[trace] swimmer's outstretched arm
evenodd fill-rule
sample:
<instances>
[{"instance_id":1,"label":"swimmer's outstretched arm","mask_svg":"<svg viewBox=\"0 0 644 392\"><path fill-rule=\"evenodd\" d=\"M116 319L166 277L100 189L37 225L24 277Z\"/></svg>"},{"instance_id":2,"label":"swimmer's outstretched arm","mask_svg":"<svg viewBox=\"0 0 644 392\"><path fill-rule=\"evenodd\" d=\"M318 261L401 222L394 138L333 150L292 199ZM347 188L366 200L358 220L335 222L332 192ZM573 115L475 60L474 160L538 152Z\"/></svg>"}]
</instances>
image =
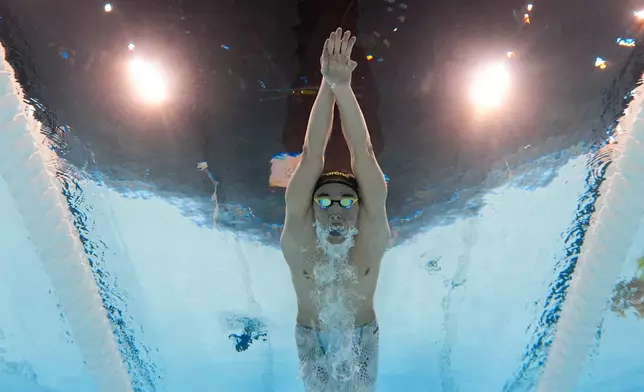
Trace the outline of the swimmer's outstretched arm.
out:
<instances>
[{"instance_id":1,"label":"swimmer's outstretched arm","mask_svg":"<svg viewBox=\"0 0 644 392\"><path fill-rule=\"evenodd\" d=\"M286 201L287 216L304 217L312 205L312 195L314 187L324 167L324 154L331 131L335 101L333 93L329 85L323 80L312 108L302 149L301 159L288 184L285 197Z\"/></svg>"},{"instance_id":2,"label":"swimmer's outstretched arm","mask_svg":"<svg viewBox=\"0 0 644 392\"><path fill-rule=\"evenodd\" d=\"M384 176L376 159L365 120L354 93L351 87L351 76L358 64L350 58L357 37L351 35L349 31L342 32L341 28L336 29L325 42L321 60L322 70L325 80L332 87L341 116L343 132L351 153L353 171L359 183L361 204L373 218L382 218L386 216L385 205L387 194L387 188Z\"/></svg>"},{"instance_id":3,"label":"swimmer's outstretched arm","mask_svg":"<svg viewBox=\"0 0 644 392\"><path fill-rule=\"evenodd\" d=\"M362 205L370 210L384 208L387 195L387 187L384 175L375 156L367 126L363 114L350 85L340 85L333 88L341 116L343 133L351 153L353 171L358 181L361 192Z\"/></svg>"},{"instance_id":4,"label":"swimmer's outstretched arm","mask_svg":"<svg viewBox=\"0 0 644 392\"><path fill-rule=\"evenodd\" d=\"M342 33L343 29L339 28L330 34L328 39L324 43L321 60L322 68L322 75L333 91L342 121L342 131L351 152L351 164L360 188L360 203L369 213L370 217L378 221L386 220L385 202L387 201L387 183L375 155L365 120L355 95L351 87L351 76L358 65L355 61L351 60L351 52L356 41L356 36L352 37L349 31Z\"/></svg>"},{"instance_id":5,"label":"swimmer's outstretched arm","mask_svg":"<svg viewBox=\"0 0 644 392\"><path fill-rule=\"evenodd\" d=\"M334 115L335 97L329 85L323 79L310 114L303 146L303 150L302 159L304 159L304 152L309 160L314 160L318 163L323 164L323 157L330 134ZM317 180L317 176L313 182L314 184Z\"/></svg>"}]
</instances>

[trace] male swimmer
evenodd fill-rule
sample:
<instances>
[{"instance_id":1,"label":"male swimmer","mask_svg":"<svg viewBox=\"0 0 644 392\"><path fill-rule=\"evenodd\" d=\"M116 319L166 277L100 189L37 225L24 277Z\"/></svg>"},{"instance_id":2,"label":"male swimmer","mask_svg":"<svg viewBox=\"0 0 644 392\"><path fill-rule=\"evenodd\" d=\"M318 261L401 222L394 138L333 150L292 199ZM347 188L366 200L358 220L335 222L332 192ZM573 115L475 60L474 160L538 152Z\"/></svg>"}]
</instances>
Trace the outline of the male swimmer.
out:
<instances>
[{"instance_id":1,"label":"male swimmer","mask_svg":"<svg viewBox=\"0 0 644 392\"><path fill-rule=\"evenodd\" d=\"M391 237L386 212L387 185L374 153L369 134L363 115L351 86L351 75L357 64L350 57L356 38L338 28L325 42L321 57L322 82L310 115L300 161L287 186L285 198L286 205L285 222L281 238L281 248L290 269L298 303L297 323L295 332L302 379L308 392L332 391L374 391L377 376L378 362L379 331L373 304L382 258ZM337 103L340 112L343 133L351 154L352 173L337 171L323 173L325 149L331 132L334 108ZM330 345L332 324L351 325L350 337L344 347ZM332 350L343 349L351 354L353 360L339 370ZM345 305L345 312L329 311L328 303L334 301ZM338 313L344 320L338 321Z\"/></svg>"}]
</instances>

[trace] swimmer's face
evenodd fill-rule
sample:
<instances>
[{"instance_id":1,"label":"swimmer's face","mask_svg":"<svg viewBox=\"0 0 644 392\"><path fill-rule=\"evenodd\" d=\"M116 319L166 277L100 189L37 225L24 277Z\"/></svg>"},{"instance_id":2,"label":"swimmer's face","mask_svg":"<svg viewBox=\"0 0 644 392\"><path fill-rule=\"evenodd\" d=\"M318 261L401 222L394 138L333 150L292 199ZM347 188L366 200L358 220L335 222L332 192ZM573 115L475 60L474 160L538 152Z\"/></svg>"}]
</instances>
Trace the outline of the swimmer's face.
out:
<instances>
[{"instance_id":1,"label":"swimmer's face","mask_svg":"<svg viewBox=\"0 0 644 392\"><path fill-rule=\"evenodd\" d=\"M337 183L330 183L322 186L315 192L314 196L313 207L315 219L323 229L329 230L329 235L328 239L331 244L344 242L347 231L357 227L359 208L359 203L355 202L348 208L342 206L340 202L343 198L348 199L356 199L358 196L352 188L343 184ZM332 201L331 205L325 208L315 201L315 198L327 198Z\"/></svg>"}]
</instances>

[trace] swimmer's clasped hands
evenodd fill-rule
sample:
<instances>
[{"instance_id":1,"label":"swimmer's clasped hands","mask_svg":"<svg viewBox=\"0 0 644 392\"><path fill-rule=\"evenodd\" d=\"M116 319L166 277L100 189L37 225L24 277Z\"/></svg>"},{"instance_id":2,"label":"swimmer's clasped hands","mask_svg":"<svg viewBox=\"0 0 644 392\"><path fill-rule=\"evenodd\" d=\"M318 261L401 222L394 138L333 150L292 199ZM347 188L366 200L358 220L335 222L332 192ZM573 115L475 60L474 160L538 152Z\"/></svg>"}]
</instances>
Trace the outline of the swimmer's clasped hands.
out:
<instances>
[{"instance_id":1,"label":"swimmer's clasped hands","mask_svg":"<svg viewBox=\"0 0 644 392\"><path fill-rule=\"evenodd\" d=\"M331 33L329 37L325 42L320 61L321 63L321 72L325 80L332 88L337 86L350 85L352 72L357 67L357 63L350 58L353 47L356 41L356 37L351 35L350 31L345 31L343 35L342 28L338 28L337 30Z\"/></svg>"}]
</instances>

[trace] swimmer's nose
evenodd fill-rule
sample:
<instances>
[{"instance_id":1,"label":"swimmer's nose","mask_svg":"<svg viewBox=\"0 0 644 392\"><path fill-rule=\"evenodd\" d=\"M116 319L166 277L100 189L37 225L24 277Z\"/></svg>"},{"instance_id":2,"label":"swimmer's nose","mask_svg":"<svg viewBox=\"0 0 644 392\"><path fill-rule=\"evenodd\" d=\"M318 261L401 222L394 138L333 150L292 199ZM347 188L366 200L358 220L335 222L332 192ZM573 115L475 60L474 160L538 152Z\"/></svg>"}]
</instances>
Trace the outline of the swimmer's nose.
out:
<instances>
[{"instance_id":1,"label":"swimmer's nose","mask_svg":"<svg viewBox=\"0 0 644 392\"><path fill-rule=\"evenodd\" d=\"M333 214L329 216L329 219L330 223L336 223L341 221L341 215L339 214Z\"/></svg>"}]
</instances>

